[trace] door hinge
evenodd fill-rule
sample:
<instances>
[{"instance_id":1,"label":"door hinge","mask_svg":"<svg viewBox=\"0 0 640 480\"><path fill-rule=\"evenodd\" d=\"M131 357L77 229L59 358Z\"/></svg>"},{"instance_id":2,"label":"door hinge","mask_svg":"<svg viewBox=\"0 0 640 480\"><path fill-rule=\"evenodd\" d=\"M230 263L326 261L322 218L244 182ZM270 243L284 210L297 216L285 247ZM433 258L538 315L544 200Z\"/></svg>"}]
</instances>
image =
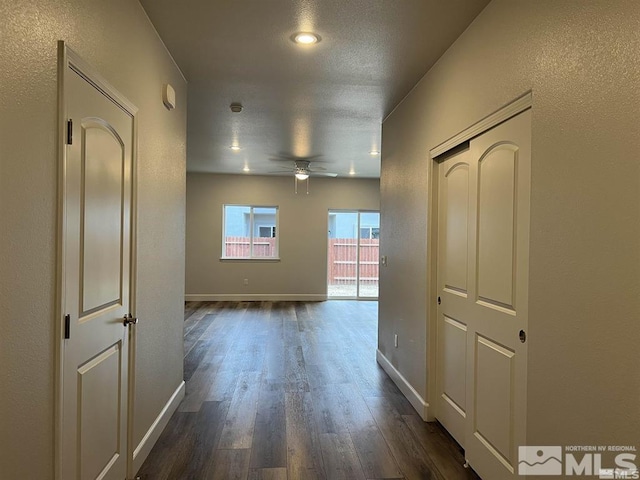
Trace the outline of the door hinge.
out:
<instances>
[{"instance_id":1,"label":"door hinge","mask_svg":"<svg viewBox=\"0 0 640 480\"><path fill-rule=\"evenodd\" d=\"M73 122L70 118L67 123L67 137L66 142L68 145L72 145L73 137Z\"/></svg>"},{"instance_id":2,"label":"door hinge","mask_svg":"<svg viewBox=\"0 0 640 480\"><path fill-rule=\"evenodd\" d=\"M68 314L66 314L64 318L64 339L69 339L70 337L70 315Z\"/></svg>"}]
</instances>

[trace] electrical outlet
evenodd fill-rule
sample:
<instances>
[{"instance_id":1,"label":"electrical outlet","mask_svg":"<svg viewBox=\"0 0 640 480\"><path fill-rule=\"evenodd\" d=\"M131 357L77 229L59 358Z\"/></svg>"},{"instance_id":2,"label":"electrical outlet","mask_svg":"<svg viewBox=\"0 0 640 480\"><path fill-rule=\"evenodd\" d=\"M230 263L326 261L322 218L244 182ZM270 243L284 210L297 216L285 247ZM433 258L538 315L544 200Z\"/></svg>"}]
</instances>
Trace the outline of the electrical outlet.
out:
<instances>
[{"instance_id":1,"label":"electrical outlet","mask_svg":"<svg viewBox=\"0 0 640 480\"><path fill-rule=\"evenodd\" d=\"M398 335L396 334L394 334L394 344L395 348L398 348Z\"/></svg>"},{"instance_id":2,"label":"electrical outlet","mask_svg":"<svg viewBox=\"0 0 640 480\"><path fill-rule=\"evenodd\" d=\"M387 257L388 256L384 255L382 256L381 257L381 262L382 266L387 266Z\"/></svg>"},{"instance_id":3,"label":"electrical outlet","mask_svg":"<svg viewBox=\"0 0 640 480\"><path fill-rule=\"evenodd\" d=\"M249 281L246 277L243 281L243 285L246 286L248 286L249 285Z\"/></svg>"}]
</instances>

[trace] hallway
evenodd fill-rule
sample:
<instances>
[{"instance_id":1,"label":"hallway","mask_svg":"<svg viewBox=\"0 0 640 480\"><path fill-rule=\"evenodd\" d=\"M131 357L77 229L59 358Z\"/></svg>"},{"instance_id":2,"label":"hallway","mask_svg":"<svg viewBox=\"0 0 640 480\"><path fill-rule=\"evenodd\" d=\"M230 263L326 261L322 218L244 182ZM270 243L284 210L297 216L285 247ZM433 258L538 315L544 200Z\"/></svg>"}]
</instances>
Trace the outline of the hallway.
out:
<instances>
[{"instance_id":1,"label":"hallway","mask_svg":"<svg viewBox=\"0 0 640 480\"><path fill-rule=\"evenodd\" d=\"M377 339L377 302L330 301L319 303L269 302L244 303L222 302L211 303L189 302L185 310L185 364L186 396L140 470L141 480L184 479L249 480L348 480L381 478L416 480L431 479L450 480L479 478L463 467L463 453L438 424L424 423L387 375L375 362Z\"/></svg>"}]
</instances>

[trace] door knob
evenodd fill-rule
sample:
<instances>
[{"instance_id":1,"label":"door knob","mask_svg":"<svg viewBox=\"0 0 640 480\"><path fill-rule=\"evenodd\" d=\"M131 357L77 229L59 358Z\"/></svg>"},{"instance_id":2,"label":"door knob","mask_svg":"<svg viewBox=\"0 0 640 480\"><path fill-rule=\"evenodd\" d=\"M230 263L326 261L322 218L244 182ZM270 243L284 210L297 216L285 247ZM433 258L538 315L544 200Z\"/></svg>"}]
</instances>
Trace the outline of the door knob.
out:
<instances>
[{"instance_id":1,"label":"door knob","mask_svg":"<svg viewBox=\"0 0 640 480\"><path fill-rule=\"evenodd\" d=\"M138 318L134 317L129 313L124 316L123 325L126 327L130 325L136 325L138 322Z\"/></svg>"},{"instance_id":2,"label":"door knob","mask_svg":"<svg viewBox=\"0 0 640 480\"><path fill-rule=\"evenodd\" d=\"M519 338L521 342L521 343L525 343L527 338L526 332L524 330L520 330L519 334Z\"/></svg>"}]
</instances>

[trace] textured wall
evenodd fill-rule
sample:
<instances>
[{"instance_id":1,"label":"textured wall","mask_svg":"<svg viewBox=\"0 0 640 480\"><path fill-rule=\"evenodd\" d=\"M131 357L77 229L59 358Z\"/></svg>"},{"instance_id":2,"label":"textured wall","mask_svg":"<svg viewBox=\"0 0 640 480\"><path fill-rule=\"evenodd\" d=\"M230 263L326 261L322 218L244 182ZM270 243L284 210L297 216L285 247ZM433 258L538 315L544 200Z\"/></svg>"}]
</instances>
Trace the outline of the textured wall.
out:
<instances>
[{"instance_id":1,"label":"textured wall","mask_svg":"<svg viewBox=\"0 0 640 480\"><path fill-rule=\"evenodd\" d=\"M312 178L310 182L310 194L306 196L304 184L300 182L298 195L294 194L293 177L270 177L189 173L187 177L187 237L186 294L247 295L327 295L327 235L329 209L362 209L377 210L379 206L379 183L377 179L342 179ZM222 249L222 207L225 203L279 206L279 240L280 262L220 261ZM243 278L249 279L249 286L243 286Z\"/></svg>"},{"instance_id":2,"label":"textured wall","mask_svg":"<svg viewBox=\"0 0 640 480\"><path fill-rule=\"evenodd\" d=\"M383 353L393 351L393 329L415 337L417 344L388 356L419 392L428 396L426 376L426 257L412 252L426 250L428 150L532 88L533 92L532 159L528 405L528 444L547 445L634 444L640 443L640 377L637 347L640 343L640 166L640 3L635 1L521 1L497 0L492 2L384 123L381 187L383 253L389 255L389 267L382 270L379 345Z\"/></svg>"},{"instance_id":3,"label":"textured wall","mask_svg":"<svg viewBox=\"0 0 640 480\"><path fill-rule=\"evenodd\" d=\"M135 439L136 445L182 379L182 303L184 288L184 225L186 109L186 85L137 1L55 0L0 1L0 164L0 306L2 329L0 352L0 446L0 470L2 478L53 479L54 381L54 322L56 253L57 117L56 41L62 39L103 74L108 81L139 108L138 188L138 314L142 322L138 327L138 337ZM178 108L170 113L162 106L161 87L168 81L176 88Z\"/></svg>"}]
</instances>

